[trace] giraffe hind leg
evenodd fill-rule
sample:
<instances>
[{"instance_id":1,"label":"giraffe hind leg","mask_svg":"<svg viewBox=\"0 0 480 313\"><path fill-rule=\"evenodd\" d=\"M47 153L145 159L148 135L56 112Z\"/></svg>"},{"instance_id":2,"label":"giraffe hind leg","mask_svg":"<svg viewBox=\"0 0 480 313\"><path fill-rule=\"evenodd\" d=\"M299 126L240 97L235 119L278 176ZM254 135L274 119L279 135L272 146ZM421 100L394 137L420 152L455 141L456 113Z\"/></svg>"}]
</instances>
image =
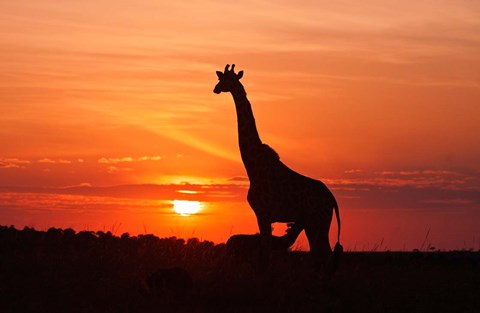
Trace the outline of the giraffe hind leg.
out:
<instances>
[{"instance_id":1,"label":"giraffe hind leg","mask_svg":"<svg viewBox=\"0 0 480 313\"><path fill-rule=\"evenodd\" d=\"M319 270L324 267L332 254L332 250L330 246L328 234L329 232L329 224L321 223L313 223L305 228L305 229L310 248L310 252L315 270Z\"/></svg>"}]
</instances>

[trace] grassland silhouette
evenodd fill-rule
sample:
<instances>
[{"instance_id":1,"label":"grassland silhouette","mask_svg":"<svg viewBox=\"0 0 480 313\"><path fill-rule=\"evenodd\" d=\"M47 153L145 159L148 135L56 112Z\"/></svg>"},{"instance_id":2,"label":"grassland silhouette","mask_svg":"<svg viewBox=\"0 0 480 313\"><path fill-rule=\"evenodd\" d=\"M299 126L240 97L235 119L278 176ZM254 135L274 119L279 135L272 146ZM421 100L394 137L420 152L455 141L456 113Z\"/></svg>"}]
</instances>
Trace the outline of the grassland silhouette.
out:
<instances>
[{"instance_id":1,"label":"grassland silhouette","mask_svg":"<svg viewBox=\"0 0 480 313\"><path fill-rule=\"evenodd\" d=\"M478 289L480 281L480 252L465 251L453 252L345 252L340 267L332 279L322 281L312 278L310 267L311 260L307 252L282 250L275 254L266 273L260 276L250 262L232 261L228 258L226 245L196 239L160 238L153 235L130 236L126 233L118 237L109 232L94 232L52 228L47 231L37 231L28 227L21 230L0 225L0 308L3 313L18 312L403 312L477 312L480 308Z\"/></svg>"}]
</instances>

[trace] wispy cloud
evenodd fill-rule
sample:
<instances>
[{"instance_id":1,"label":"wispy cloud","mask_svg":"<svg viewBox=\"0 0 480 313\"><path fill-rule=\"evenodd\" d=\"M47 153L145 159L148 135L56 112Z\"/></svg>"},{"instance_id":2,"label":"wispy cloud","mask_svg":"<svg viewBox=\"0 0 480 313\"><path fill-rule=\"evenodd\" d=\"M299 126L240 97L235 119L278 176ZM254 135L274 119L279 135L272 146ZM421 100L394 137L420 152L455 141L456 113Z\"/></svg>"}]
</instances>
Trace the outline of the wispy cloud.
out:
<instances>
[{"instance_id":1,"label":"wispy cloud","mask_svg":"<svg viewBox=\"0 0 480 313\"><path fill-rule=\"evenodd\" d=\"M470 205L475 204L473 200L469 199L455 198L453 199L436 199L422 200L423 203L429 204L437 206L466 206Z\"/></svg>"},{"instance_id":2,"label":"wispy cloud","mask_svg":"<svg viewBox=\"0 0 480 313\"><path fill-rule=\"evenodd\" d=\"M48 158L44 158L37 161L39 163L56 164L70 164L73 163L69 160L63 159L58 159L56 160Z\"/></svg>"},{"instance_id":3,"label":"wispy cloud","mask_svg":"<svg viewBox=\"0 0 480 313\"><path fill-rule=\"evenodd\" d=\"M84 183L76 185L61 187L0 187L0 193L12 193L65 194L91 196L111 197L122 198L162 200L191 200L215 202L221 202L242 201L246 196L246 187L241 185L233 184L162 184L122 185L101 187L97 186L93 186L89 183Z\"/></svg>"},{"instance_id":4,"label":"wispy cloud","mask_svg":"<svg viewBox=\"0 0 480 313\"><path fill-rule=\"evenodd\" d=\"M111 214L116 214L128 211L145 213L151 212L168 214L172 206L168 201L148 200L139 201L136 199L129 198L111 197L62 193L32 193L26 192L16 193L12 192L8 193L4 192L0 192L0 210L9 211L13 215L19 215L37 213L47 214L49 222L45 226L52 227L52 221L62 217L66 220L60 219L60 224L64 224L72 215L87 215L86 222L90 219L90 224L92 216L97 218L106 214L111 217ZM16 210L16 214L11 212Z\"/></svg>"},{"instance_id":5,"label":"wispy cloud","mask_svg":"<svg viewBox=\"0 0 480 313\"><path fill-rule=\"evenodd\" d=\"M17 158L0 158L0 168L24 168L26 164L30 164L32 162L30 161Z\"/></svg>"},{"instance_id":6,"label":"wispy cloud","mask_svg":"<svg viewBox=\"0 0 480 313\"><path fill-rule=\"evenodd\" d=\"M236 177L232 177L228 179L228 181L235 182L249 182L249 178L246 176L234 176Z\"/></svg>"},{"instance_id":7,"label":"wispy cloud","mask_svg":"<svg viewBox=\"0 0 480 313\"><path fill-rule=\"evenodd\" d=\"M401 170L387 171L379 171L372 173L363 172L362 175L355 177L329 178L324 180L334 188L353 188L357 187L361 188L376 187L410 187L420 189L430 187L442 189L463 189L480 188L480 175L475 176L471 173L464 173L447 170ZM346 174L357 173L354 169L354 171L355 172L345 171Z\"/></svg>"},{"instance_id":8,"label":"wispy cloud","mask_svg":"<svg viewBox=\"0 0 480 313\"><path fill-rule=\"evenodd\" d=\"M133 162L133 158L129 157L115 158L105 158L103 157L98 160L98 163L105 164L114 164L128 162Z\"/></svg>"},{"instance_id":9,"label":"wispy cloud","mask_svg":"<svg viewBox=\"0 0 480 313\"><path fill-rule=\"evenodd\" d=\"M82 183L74 185L66 186L65 186L61 188L67 189L71 188L84 187L92 187L93 185L91 183L87 182L82 182Z\"/></svg>"},{"instance_id":10,"label":"wispy cloud","mask_svg":"<svg viewBox=\"0 0 480 313\"><path fill-rule=\"evenodd\" d=\"M161 156L143 156L138 158L128 157L109 158L103 157L99 159L98 158L98 163L105 164L114 164L123 163L134 162L139 161L137 162L148 161L159 161L163 159Z\"/></svg>"},{"instance_id":11,"label":"wispy cloud","mask_svg":"<svg viewBox=\"0 0 480 313\"><path fill-rule=\"evenodd\" d=\"M160 156L143 156L136 159L139 161L158 161L164 159Z\"/></svg>"},{"instance_id":12,"label":"wispy cloud","mask_svg":"<svg viewBox=\"0 0 480 313\"><path fill-rule=\"evenodd\" d=\"M350 170L345 170L344 173L347 174L357 174L362 172L362 170L360 169L348 169Z\"/></svg>"},{"instance_id":13,"label":"wispy cloud","mask_svg":"<svg viewBox=\"0 0 480 313\"><path fill-rule=\"evenodd\" d=\"M25 167L25 165L30 164L38 163L39 164L71 164L72 160L62 159L43 158L35 161L28 160L17 158L0 158L0 168L14 168ZM80 163L85 162L81 159L78 159L77 162Z\"/></svg>"},{"instance_id":14,"label":"wispy cloud","mask_svg":"<svg viewBox=\"0 0 480 313\"><path fill-rule=\"evenodd\" d=\"M405 208L412 209L468 207L480 209L480 175L474 176L455 171L445 170L430 170L400 170L369 173L363 170L360 175L354 171L355 175L349 173L343 178L322 179L334 193L343 207L354 208ZM65 194L143 199L174 200L191 200L213 202L245 202L248 186L243 183L248 181L247 177L240 176L226 179L226 183L211 184L201 183L125 185L102 187L92 185L88 183L60 188L20 187L3 187L0 192L21 192L34 193ZM111 165L109 169L110 173L131 170L127 168L119 168Z\"/></svg>"},{"instance_id":15,"label":"wispy cloud","mask_svg":"<svg viewBox=\"0 0 480 313\"><path fill-rule=\"evenodd\" d=\"M132 168L124 167L112 166L108 166L107 171L109 174L113 174L119 172L129 172L134 170Z\"/></svg>"},{"instance_id":16,"label":"wispy cloud","mask_svg":"<svg viewBox=\"0 0 480 313\"><path fill-rule=\"evenodd\" d=\"M389 208L418 209L450 209L467 208L480 210L480 173L466 172L447 170L440 170L421 169L417 170L389 170L372 172L364 171L360 174L353 176L348 173L346 177L332 178L323 180L333 191L342 205L351 208L357 207L385 209Z\"/></svg>"},{"instance_id":17,"label":"wispy cloud","mask_svg":"<svg viewBox=\"0 0 480 313\"><path fill-rule=\"evenodd\" d=\"M44 158L39 160L36 162L41 163L53 164L57 162L53 160L48 158Z\"/></svg>"}]
</instances>

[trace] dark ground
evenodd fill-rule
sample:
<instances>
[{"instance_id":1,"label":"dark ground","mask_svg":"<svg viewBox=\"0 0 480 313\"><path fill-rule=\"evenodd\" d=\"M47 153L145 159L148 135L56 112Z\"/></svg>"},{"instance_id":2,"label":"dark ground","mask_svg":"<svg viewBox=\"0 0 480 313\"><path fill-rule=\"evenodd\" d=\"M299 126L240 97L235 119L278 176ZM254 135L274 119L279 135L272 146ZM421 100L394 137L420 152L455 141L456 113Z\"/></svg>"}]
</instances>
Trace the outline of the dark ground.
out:
<instances>
[{"instance_id":1,"label":"dark ground","mask_svg":"<svg viewBox=\"0 0 480 313\"><path fill-rule=\"evenodd\" d=\"M50 229L47 233L27 228L21 231L11 227L0 227L0 312L235 312L480 312L480 252L345 252L337 274L329 280L312 278L309 253L301 252L278 253L266 274L258 275L250 263L226 258L225 246L191 239L187 241L174 238L160 239L151 235L131 237L126 234L116 237L109 233L75 232L71 230Z\"/></svg>"}]
</instances>

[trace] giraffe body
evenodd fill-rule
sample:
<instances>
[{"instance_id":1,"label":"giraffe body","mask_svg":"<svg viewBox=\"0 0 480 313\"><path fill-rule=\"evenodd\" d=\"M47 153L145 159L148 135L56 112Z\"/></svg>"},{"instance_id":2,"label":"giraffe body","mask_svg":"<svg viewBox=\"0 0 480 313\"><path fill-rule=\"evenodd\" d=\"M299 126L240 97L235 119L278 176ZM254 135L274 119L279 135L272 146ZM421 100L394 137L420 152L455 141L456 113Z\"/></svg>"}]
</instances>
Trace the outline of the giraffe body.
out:
<instances>
[{"instance_id":1,"label":"giraffe body","mask_svg":"<svg viewBox=\"0 0 480 313\"><path fill-rule=\"evenodd\" d=\"M247 199L250 204L258 216L263 216L272 222L298 222L304 224L319 213L319 207L329 206L332 209L336 204L334 196L322 182L302 175L290 169L278 159L273 162L269 160L260 166L261 170L250 177L250 186ZM332 210L329 211L331 217Z\"/></svg>"},{"instance_id":2,"label":"giraffe body","mask_svg":"<svg viewBox=\"0 0 480 313\"><path fill-rule=\"evenodd\" d=\"M272 233L271 224L275 222L290 223L290 231L286 236L288 244L291 245L302 230L305 229L314 263L325 264L332 253L328 236L333 212L336 213L338 228L338 240L334 251L340 253L343 249L339 243L340 223L337 203L334 196L324 183L297 173L285 165L274 150L260 140L251 106L246 96L245 89L239 80L244 75L242 70L237 75L234 71L234 64L230 71L227 64L224 72L217 72L219 82L214 89L214 93L228 92L232 94L235 104L237 116L240 153L250 181L250 186L247 198L249 204L256 214L260 232L264 254L268 255L267 251L271 249Z\"/></svg>"}]
</instances>

